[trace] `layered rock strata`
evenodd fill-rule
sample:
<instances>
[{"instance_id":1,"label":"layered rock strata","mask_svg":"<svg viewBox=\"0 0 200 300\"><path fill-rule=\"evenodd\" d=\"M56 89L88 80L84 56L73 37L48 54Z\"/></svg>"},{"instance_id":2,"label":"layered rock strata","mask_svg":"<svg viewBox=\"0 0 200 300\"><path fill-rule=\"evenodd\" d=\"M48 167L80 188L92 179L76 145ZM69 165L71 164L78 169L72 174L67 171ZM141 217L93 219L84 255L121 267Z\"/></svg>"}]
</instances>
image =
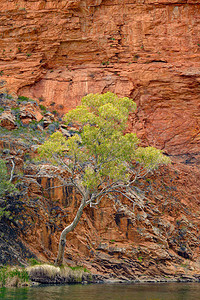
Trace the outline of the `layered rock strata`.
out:
<instances>
[{"instance_id":1,"label":"layered rock strata","mask_svg":"<svg viewBox=\"0 0 200 300\"><path fill-rule=\"evenodd\" d=\"M71 265L82 265L98 275L98 279L110 279L142 281L154 280L165 281L173 280L184 281L198 281L200 277L199 248L200 213L199 209L200 199L199 181L200 177L199 169L194 166L177 163L172 163L172 165L158 170L155 174L139 182L134 190L138 193L139 200L135 201L134 195L129 194L135 204L123 197L120 202L110 197L104 199L98 209L86 208L76 229L67 236L67 243L65 255L65 263ZM1 252L0 263L18 264L27 264L29 258L33 257L45 262L54 261L57 253L59 237L63 228L72 221L76 213L80 200L79 195L71 188L63 186L61 178L68 175L57 166L53 166L44 161L37 160L37 148L54 130L62 130L67 137L72 133L73 127L69 130L47 111L41 110L37 103L27 98L20 98L16 101L9 96L1 95L0 99L4 111L0 113L0 119L5 121L5 110L14 120L14 128L7 127L8 123L2 122L0 128L0 157L6 161L10 173L14 164L13 175L17 185L21 192L21 196L4 199L0 199L0 209L5 208L12 214L6 215L0 219L0 246Z\"/></svg>"},{"instance_id":2,"label":"layered rock strata","mask_svg":"<svg viewBox=\"0 0 200 300\"><path fill-rule=\"evenodd\" d=\"M63 113L79 104L82 97L88 93L112 91L119 95L132 97L138 104L137 116L132 116L130 130L136 130L141 138L146 139L149 144L159 147L171 155L181 156L182 161L199 162L199 154L200 130L199 126L200 78L200 41L199 37L200 25L200 1L157 0L139 1L100 0L96 1L87 0L69 1L38 0L30 1L6 1L1 1L0 22L1 49L0 58L1 89L7 89L15 93L39 99L59 112Z\"/></svg>"},{"instance_id":3,"label":"layered rock strata","mask_svg":"<svg viewBox=\"0 0 200 300\"><path fill-rule=\"evenodd\" d=\"M199 178L200 129L199 125L200 115L200 41L198 33L200 29L200 1L196 0L153 0L140 1L136 0L95 0L60 1L56 0L8 1L2 0L0 11L0 86L2 91L38 99L40 103L61 114L78 105L82 97L88 93L100 93L111 91L121 96L131 97L138 105L137 113L130 116L129 131L136 131L143 142L161 148L177 162L140 185L146 192L143 211L136 209L135 214L131 215L119 208L104 202L99 210L86 210L77 229L69 235L65 260L70 264L83 264L94 272L121 279L134 279L161 276L165 278L199 278ZM6 250L5 240L12 237L12 230L3 230L1 225L0 248L5 252L3 263L7 260L12 263L12 249L16 249L13 263L24 261L24 245L41 260L54 260L56 254L59 235L64 225L69 223L76 211L79 199L72 190L61 188L51 188L59 185L48 165L39 166L30 163L27 154L33 158L37 144L41 142L39 133L35 141L31 136L31 144L26 144L23 139L9 138L8 131L1 134L1 150L9 149L11 154L15 156L17 171L24 170L26 176L35 176L35 181L26 181L29 188L29 199L24 208L25 219L18 223L21 240L9 245L10 252ZM20 109L20 120L26 125L33 121L39 121L42 117L37 106L33 103L25 107L16 105L16 110ZM1 124L9 130L16 131L16 119L6 111L1 114ZM43 122L47 129L52 122L51 114L47 114ZM43 133L44 128L38 127L39 131ZM183 161L186 165L178 164Z\"/></svg>"}]
</instances>

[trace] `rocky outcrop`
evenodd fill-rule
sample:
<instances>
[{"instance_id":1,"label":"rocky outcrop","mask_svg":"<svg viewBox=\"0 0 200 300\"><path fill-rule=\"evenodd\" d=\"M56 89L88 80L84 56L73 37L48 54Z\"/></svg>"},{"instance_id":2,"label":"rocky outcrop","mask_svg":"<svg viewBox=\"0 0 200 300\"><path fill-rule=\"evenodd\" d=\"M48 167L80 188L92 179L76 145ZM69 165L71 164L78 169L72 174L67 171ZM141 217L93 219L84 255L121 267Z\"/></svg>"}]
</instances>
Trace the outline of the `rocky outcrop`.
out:
<instances>
[{"instance_id":1,"label":"rocky outcrop","mask_svg":"<svg viewBox=\"0 0 200 300\"><path fill-rule=\"evenodd\" d=\"M9 130L15 129L16 127L15 121L16 121L15 117L9 112L5 112L1 115L0 120L0 122L1 126Z\"/></svg>"},{"instance_id":2,"label":"rocky outcrop","mask_svg":"<svg viewBox=\"0 0 200 300\"><path fill-rule=\"evenodd\" d=\"M200 135L199 120L200 42L198 34L200 27L200 1L168 1L164 0L146 1L92 0L64 1L43 0L25 1L10 1L2 0L1 4L0 19L1 28L0 33L1 37L0 70L1 79L0 84L3 90L7 89L15 93L39 99L54 110L63 113L79 104L82 97L88 93L112 91L119 95L132 97L138 103L138 110L136 115L132 116L129 129L137 132L139 136L150 144L156 146L173 155L185 162L199 163L199 148Z\"/></svg>"},{"instance_id":3,"label":"rocky outcrop","mask_svg":"<svg viewBox=\"0 0 200 300\"><path fill-rule=\"evenodd\" d=\"M156 175L148 177L145 181L141 182L138 188L145 191L143 202L145 209L135 206L134 212L131 203L124 198L122 208L110 199L105 199L98 209L86 208L79 224L75 230L67 236L67 245L65 255L65 263L72 266L76 264L86 266L93 274L97 274L104 279L110 279L142 281L147 281L151 278L162 281L174 280L181 281L198 281L200 272L199 263L199 226L200 222L199 207L199 188L198 183L200 176L198 169L173 163L173 166L160 170ZM72 189L67 189L62 187L55 174L62 176L59 169L45 165L41 166L29 165L29 173L31 169L33 174L37 174L37 181L29 183L31 201L27 204L25 216L26 224L21 232L21 238L33 253L41 260L54 261L56 255L59 236L63 228L72 221L77 209L79 198Z\"/></svg>"},{"instance_id":4,"label":"rocky outcrop","mask_svg":"<svg viewBox=\"0 0 200 300\"><path fill-rule=\"evenodd\" d=\"M32 257L34 257L34 255L25 244L19 237L19 231L15 226L11 226L11 225L4 222L0 222L0 249L1 255L0 262L0 266L5 265L27 265L27 260Z\"/></svg>"},{"instance_id":5,"label":"rocky outcrop","mask_svg":"<svg viewBox=\"0 0 200 300\"><path fill-rule=\"evenodd\" d=\"M136 191L140 191L140 204L133 207L131 202L126 199L122 199L122 205L111 198L104 199L98 209L86 208L76 229L67 236L67 244L65 256L65 261L69 266L82 265L98 276L95 280L110 280L117 279L121 281L127 280L140 281L157 280L161 281L174 280L197 281L200 273L199 260L199 242L200 218L199 211L200 195L199 184L200 176L199 169L195 166L173 162L171 166L158 170L156 174L152 175L138 183ZM78 207L80 199L73 189L62 185L62 178L69 175L57 166L53 166L44 161L34 160L37 156L37 147L55 130L59 130L69 137L78 129L58 122L43 106L39 107L37 103L27 98L15 99L5 94L1 94L0 99L3 109L16 117L16 128L11 131L0 125L0 157L7 161L9 173L14 166L13 174L18 188L21 192L21 196L0 200L0 208L6 208L10 213L0 220L0 246L1 252L0 263L25 264L30 257L35 257L42 261L54 261L57 253L59 237L63 228L72 221ZM31 122L24 124L22 116L27 116L31 117Z\"/></svg>"}]
</instances>

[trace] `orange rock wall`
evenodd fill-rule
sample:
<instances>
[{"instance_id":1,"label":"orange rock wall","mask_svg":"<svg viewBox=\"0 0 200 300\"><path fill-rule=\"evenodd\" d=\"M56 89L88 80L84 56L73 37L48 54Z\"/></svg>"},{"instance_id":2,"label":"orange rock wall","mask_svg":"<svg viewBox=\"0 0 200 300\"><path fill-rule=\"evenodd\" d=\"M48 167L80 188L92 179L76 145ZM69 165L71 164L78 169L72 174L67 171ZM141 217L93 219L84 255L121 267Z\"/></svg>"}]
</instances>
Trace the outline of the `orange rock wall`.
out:
<instances>
[{"instance_id":1,"label":"orange rock wall","mask_svg":"<svg viewBox=\"0 0 200 300\"><path fill-rule=\"evenodd\" d=\"M191 0L143 0L94 0L52 0L12 1L2 0L0 11L0 85L2 90L35 98L39 98L42 103L63 113L79 104L82 97L88 93L102 93L111 90L119 95L132 97L138 105L137 115L131 116L130 129L138 132L139 137L146 139L149 144L160 148L172 155L198 155L200 147L200 95L200 1Z\"/></svg>"},{"instance_id":2,"label":"orange rock wall","mask_svg":"<svg viewBox=\"0 0 200 300\"><path fill-rule=\"evenodd\" d=\"M133 214L132 205L127 199L122 199L123 207L118 205L112 198L104 199L97 209L87 207L84 211L79 223L73 232L67 234L67 244L65 254L65 262L71 264L84 265L94 273L98 272L123 279L127 278L132 279L141 276L192 276L199 273L199 242L200 218L199 205L200 201L199 186L200 173L198 169L180 164L174 164L161 169L140 184L146 192L144 211L136 205ZM31 206L28 204L25 217L27 224L22 236L23 243L41 260L54 261L57 253L59 237L62 229L73 220L80 202L79 196L72 190L60 187L59 182L50 176L50 170L46 164L46 176L44 171L39 180L45 192L44 195L37 185L31 184L29 188L31 196ZM47 198L40 200L41 194ZM130 207L129 211L124 207ZM54 186L58 188L49 189Z\"/></svg>"}]
</instances>

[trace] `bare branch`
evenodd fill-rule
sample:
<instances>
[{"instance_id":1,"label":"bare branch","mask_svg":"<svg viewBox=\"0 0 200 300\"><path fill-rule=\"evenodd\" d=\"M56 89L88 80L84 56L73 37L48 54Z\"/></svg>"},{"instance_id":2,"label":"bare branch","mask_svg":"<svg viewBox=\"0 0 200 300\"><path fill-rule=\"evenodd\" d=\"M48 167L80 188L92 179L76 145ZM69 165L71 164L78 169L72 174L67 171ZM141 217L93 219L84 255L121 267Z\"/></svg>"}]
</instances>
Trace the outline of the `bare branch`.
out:
<instances>
[{"instance_id":1,"label":"bare branch","mask_svg":"<svg viewBox=\"0 0 200 300\"><path fill-rule=\"evenodd\" d=\"M10 180L8 181L12 182L14 173L15 165L14 161L15 160L11 159L12 167L10 178Z\"/></svg>"},{"instance_id":2,"label":"bare branch","mask_svg":"<svg viewBox=\"0 0 200 300\"><path fill-rule=\"evenodd\" d=\"M119 193L128 199L132 202L134 202L134 200L132 199L126 194L119 190L114 189L110 191L112 192Z\"/></svg>"}]
</instances>

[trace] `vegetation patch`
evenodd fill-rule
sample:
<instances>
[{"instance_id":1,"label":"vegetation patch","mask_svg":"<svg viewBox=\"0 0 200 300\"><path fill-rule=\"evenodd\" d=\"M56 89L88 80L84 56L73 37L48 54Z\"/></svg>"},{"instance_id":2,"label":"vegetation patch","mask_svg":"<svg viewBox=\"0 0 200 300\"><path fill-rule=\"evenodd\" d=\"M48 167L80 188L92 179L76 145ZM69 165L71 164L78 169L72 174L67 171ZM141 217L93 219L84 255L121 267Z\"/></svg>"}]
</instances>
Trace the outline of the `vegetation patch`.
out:
<instances>
[{"instance_id":1,"label":"vegetation patch","mask_svg":"<svg viewBox=\"0 0 200 300\"><path fill-rule=\"evenodd\" d=\"M47 109L44 105L40 104L39 106L42 111L44 114L47 113Z\"/></svg>"},{"instance_id":2,"label":"vegetation patch","mask_svg":"<svg viewBox=\"0 0 200 300\"><path fill-rule=\"evenodd\" d=\"M66 114L64 120L69 127L71 123L75 128L79 127L80 131L67 139L60 131L53 133L47 141L37 149L40 156L54 164L59 165L66 170L70 177L63 178L63 186L70 186L75 188L82 198L76 216L71 224L66 227L62 232L60 239L58 255L56 262L57 265L62 266L67 233L71 232L77 225L86 206L94 207L98 207L104 196L109 195L109 200L117 199L116 204L125 208L120 197L123 196L143 211L143 193L139 191L137 184L151 172L160 166L170 163L170 159L163 155L162 151L153 147L140 147L140 142L136 135L132 133L123 134L126 129L129 113L135 111L136 105L132 100L126 97L122 98L118 98L115 94L109 92L104 94L89 94L82 99L82 104Z\"/></svg>"},{"instance_id":3,"label":"vegetation patch","mask_svg":"<svg viewBox=\"0 0 200 300\"><path fill-rule=\"evenodd\" d=\"M27 97L23 96L18 96L17 103L19 104L23 102L27 102L38 103L36 101Z\"/></svg>"},{"instance_id":4,"label":"vegetation patch","mask_svg":"<svg viewBox=\"0 0 200 300\"><path fill-rule=\"evenodd\" d=\"M12 184L7 172L6 162L2 159L0 159L0 222L7 220L12 221L10 222L15 222L15 218L17 218L17 214L18 214L21 208L20 205L20 195L14 184Z\"/></svg>"},{"instance_id":5,"label":"vegetation patch","mask_svg":"<svg viewBox=\"0 0 200 300\"><path fill-rule=\"evenodd\" d=\"M56 267L52 265L46 264L42 264L38 265L27 267L27 271L29 275L29 277L32 281L37 282L44 284L61 284L66 283L71 284L80 283L84 282L89 283L93 282L93 277L89 271L85 268L79 266L75 267L70 267L66 266Z\"/></svg>"},{"instance_id":6,"label":"vegetation patch","mask_svg":"<svg viewBox=\"0 0 200 300\"><path fill-rule=\"evenodd\" d=\"M0 287L14 287L27 286L31 283L29 281L29 277L28 273L25 268L16 268L4 266L0 268Z\"/></svg>"}]
</instances>

